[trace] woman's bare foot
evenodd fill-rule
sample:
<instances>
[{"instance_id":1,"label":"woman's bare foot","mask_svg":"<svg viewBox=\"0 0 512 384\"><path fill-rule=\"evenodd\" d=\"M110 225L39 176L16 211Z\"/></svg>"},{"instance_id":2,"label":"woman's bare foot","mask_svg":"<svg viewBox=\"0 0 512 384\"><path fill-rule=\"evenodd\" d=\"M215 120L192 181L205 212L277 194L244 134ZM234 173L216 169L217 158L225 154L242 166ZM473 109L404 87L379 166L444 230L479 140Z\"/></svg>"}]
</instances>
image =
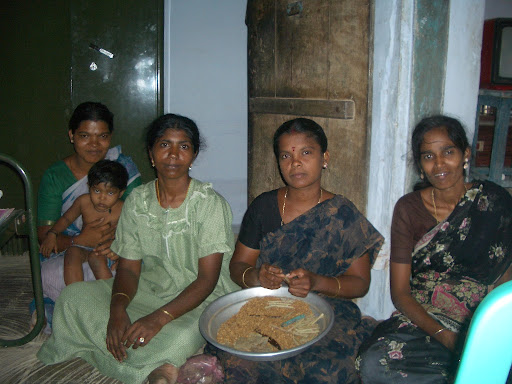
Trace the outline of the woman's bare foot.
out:
<instances>
[{"instance_id":1,"label":"woman's bare foot","mask_svg":"<svg viewBox=\"0 0 512 384\"><path fill-rule=\"evenodd\" d=\"M170 364L164 364L153 371L148 377L149 383L152 384L175 384L177 380L178 374L179 369L174 366Z\"/></svg>"}]
</instances>

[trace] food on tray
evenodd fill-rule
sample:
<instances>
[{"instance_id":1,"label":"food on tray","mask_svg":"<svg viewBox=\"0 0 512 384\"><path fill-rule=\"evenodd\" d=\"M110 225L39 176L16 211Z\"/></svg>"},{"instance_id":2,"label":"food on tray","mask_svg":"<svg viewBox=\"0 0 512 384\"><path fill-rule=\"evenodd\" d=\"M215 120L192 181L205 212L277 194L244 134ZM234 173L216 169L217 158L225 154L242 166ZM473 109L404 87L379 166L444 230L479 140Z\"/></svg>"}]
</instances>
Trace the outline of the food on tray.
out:
<instances>
[{"instance_id":1,"label":"food on tray","mask_svg":"<svg viewBox=\"0 0 512 384\"><path fill-rule=\"evenodd\" d=\"M317 323L324 315L315 316L309 305L304 301L296 299L271 296L250 299L247 303L243 305L239 312L223 323L220 327L217 334L217 342L241 351L265 353L294 348L311 340L319 334L320 328Z\"/></svg>"}]
</instances>

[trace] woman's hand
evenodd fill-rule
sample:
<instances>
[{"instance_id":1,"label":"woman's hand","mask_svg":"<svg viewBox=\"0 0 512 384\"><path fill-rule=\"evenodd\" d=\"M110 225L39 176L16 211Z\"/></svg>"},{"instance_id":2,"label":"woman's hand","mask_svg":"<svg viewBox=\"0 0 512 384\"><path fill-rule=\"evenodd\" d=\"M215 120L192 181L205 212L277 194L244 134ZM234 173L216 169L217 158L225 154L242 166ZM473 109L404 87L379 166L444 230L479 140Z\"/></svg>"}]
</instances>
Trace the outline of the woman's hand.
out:
<instances>
[{"instance_id":1,"label":"woman's hand","mask_svg":"<svg viewBox=\"0 0 512 384\"><path fill-rule=\"evenodd\" d=\"M94 254L98 256L102 256L111 260L114 262L111 268L112 272L113 271L117 268L118 261L119 259L119 255L118 255L110 249L110 246L112 241L109 242L99 246L94 249Z\"/></svg>"},{"instance_id":2,"label":"woman's hand","mask_svg":"<svg viewBox=\"0 0 512 384\"><path fill-rule=\"evenodd\" d=\"M128 328L130 327L131 323L130 319L125 309L121 306L111 307L109 322L108 321L106 343L108 351L114 356L114 358L120 362L127 358L126 348L123 340L123 336Z\"/></svg>"},{"instance_id":3,"label":"woman's hand","mask_svg":"<svg viewBox=\"0 0 512 384\"><path fill-rule=\"evenodd\" d=\"M288 290L292 295L300 297L306 297L311 290L314 285L314 280L316 275L309 271L302 268L292 271L286 275L288 282L289 289Z\"/></svg>"},{"instance_id":4,"label":"woman's hand","mask_svg":"<svg viewBox=\"0 0 512 384\"><path fill-rule=\"evenodd\" d=\"M285 276L281 268L277 267L278 266L273 266L265 262L261 267L258 273L258 278L260 283L262 287L269 289L277 289L281 287L282 283L285 279Z\"/></svg>"},{"instance_id":5,"label":"woman's hand","mask_svg":"<svg viewBox=\"0 0 512 384\"><path fill-rule=\"evenodd\" d=\"M156 311L146 316L141 318L131 325L125 332L121 341L127 348L133 347L131 348L136 349L139 347L143 347L148 344L151 340L161 329L167 322L161 311ZM143 341L140 341L142 337Z\"/></svg>"},{"instance_id":6,"label":"woman's hand","mask_svg":"<svg viewBox=\"0 0 512 384\"><path fill-rule=\"evenodd\" d=\"M95 248L102 246L102 250L105 250L105 248L109 248L115 236L116 225L111 225L111 223L104 223L104 218L100 218L92 222L84 227L79 235L75 237L75 243L81 245L90 247Z\"/></svg>"},{"instance_id":7,"label":"woman's hand","mask_svg":"<svg viewBox=\"0 0 512 384\"><path fill-rule=\"evenodd\" d=\"M455 349L458 336L458 333L450 331L446 329L434 337L447 348L453 352Z\"/></svg>"}]
</instances>

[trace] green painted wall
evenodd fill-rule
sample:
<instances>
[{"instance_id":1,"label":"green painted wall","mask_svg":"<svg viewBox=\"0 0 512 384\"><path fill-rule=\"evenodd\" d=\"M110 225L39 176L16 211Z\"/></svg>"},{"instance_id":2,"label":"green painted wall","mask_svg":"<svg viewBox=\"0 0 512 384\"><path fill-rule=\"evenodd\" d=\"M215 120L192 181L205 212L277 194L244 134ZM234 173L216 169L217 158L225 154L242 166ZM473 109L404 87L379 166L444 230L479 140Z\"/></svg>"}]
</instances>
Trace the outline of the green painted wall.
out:
<instances>
[{"instance_id":1,"label":"green painted wall","mask_svg":"<svg viewBox=\"0 0 512 384\"><path fill-rule=\"evenodd\" d=\"M8 154L18 160L28 173L36 189L44 169L53 161L70 152L66 137L66 123L71 108L70 89L70 72L71 64L70 49L71 43L69 9L69 2L64 0L48 1L21 1L2 1L0 8L0 38L2 50L2 63L0 67L0 152ZM4 196L0 201L0 207L22 207L24 200L23 184L17 173L0 164L0 189L4 191Z\"/></svg>"}]
</instances>

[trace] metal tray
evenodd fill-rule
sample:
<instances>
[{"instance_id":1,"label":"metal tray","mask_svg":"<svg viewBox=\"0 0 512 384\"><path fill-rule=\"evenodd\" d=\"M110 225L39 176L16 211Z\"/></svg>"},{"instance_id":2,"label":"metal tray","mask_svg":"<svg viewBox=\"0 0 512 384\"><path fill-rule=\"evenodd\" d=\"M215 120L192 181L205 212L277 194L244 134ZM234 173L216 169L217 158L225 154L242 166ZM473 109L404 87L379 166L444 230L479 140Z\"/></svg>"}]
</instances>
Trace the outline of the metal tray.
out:
<instances>
[{"instance_id":1,"label":"metal tray","mask_svg":"<svg viewBox=\"0 0 512 384\"><path fill-rule=\"evenodd\" d=\"M326 300L319 296L313 293L309 293L306 298L300 298L290 294L287 287L282 287L276 290L271 290L260 287L255 287L231 293L219 298L208 305L201 315L199 322L200 331L205 339L218 348L244 359L256 361L270 361L279 360L294 356L300 353L318 341L326 335L332 327L334 320L334 313L332 308ZM269 296L291 298L305 301L309 304L316 317L323 312L324 317L317 322L320 327L320 332L315 338L304 344L294 348L280 351L263 353L240 351L217 342L216 336L221 324L236 314L245 303L251 298Z\"/></svg>"}]
</instances>

